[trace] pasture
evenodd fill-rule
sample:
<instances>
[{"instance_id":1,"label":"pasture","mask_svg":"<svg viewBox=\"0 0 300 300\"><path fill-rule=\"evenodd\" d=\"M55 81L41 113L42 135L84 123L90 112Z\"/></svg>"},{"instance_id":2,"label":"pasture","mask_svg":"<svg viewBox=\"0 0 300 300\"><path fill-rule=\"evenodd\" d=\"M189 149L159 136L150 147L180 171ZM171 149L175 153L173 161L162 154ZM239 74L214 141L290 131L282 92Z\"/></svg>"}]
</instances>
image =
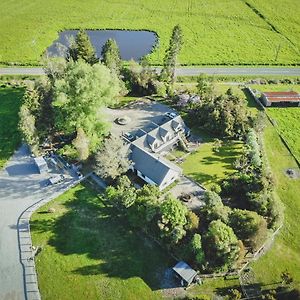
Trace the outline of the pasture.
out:
<instances>
[{"instance_id":1,"label":"pasture","mask_svg":"<svg viewBox=\"0 0 300 300\"><path fill-rule=\"evenodd\" d=\"M23 89L7 87L2 87L4 88L0 88L0 168L2 168L7 160L14 152L21 141L21 138L18 129L18 120L19 122L18 114L21 103L21 99L23 95Z\"/></svg>"},{"instance_id":2,"label":"pasture","mask_svg":"<svg viewBox=\"0 0 300 300\"><path fill-rule=\"evenodd\" d=\"M94 0L84 1L76 0L66 1L52 0L51 5L45 0L24 0L21 4L14 1L1 1L0 6L0 63L39 64L41 56L45 50L58 36L59 31L78 28L91 29L140 29L155 31L159 37L159 45L149 57L152 64L161 64L170 36L172 28L178 23L182 26L184 37L184 43L179 59L181 64L189 65L212 64L289 64L300 63L299 53L300 41L300 25L297 20L300 14L300 6L297 1L291 0L250 0L251 8L245 1L233 0L220 1L216 0L190 0L186 1L170 0L161 1L155 0L114 1Z\"/></svg>"},{"instance_id":3,"label":"pasture","mask_svg":"<svg viewBox=\"0 0 300 300\"><path fill-rule=\"evenodd\" d=\"M297 169L297 165L295 161L281 141L274 127L269 122L264 134L264 145L270 167L274 178L275 186L275 191L285 206L285 215L284 225L271 248L267 253L252 265L256 275L256 278L263 288L274 288L281 283L281 273L287 270L293 278L296 286L300 287L300 259L299 255L300 251L300 232L298 229L298 222L300 211L300 203L299 199L300 189L300 179L292 179L285 175L286 168L293 168ZM290 128L291 132L294 129Z\"/></svg>"}]
</instances>

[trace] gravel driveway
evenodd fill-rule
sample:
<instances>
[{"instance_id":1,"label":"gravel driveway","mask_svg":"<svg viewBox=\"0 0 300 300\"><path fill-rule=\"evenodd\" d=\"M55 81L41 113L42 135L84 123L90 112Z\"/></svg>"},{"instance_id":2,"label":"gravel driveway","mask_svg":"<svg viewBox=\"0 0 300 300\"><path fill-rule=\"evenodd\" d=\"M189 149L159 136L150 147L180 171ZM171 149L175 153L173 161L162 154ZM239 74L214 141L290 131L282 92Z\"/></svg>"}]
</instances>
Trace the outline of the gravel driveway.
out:
<instances>
[{"instance_id":1,"label":"gravel driveway","mask_svg":"<svg viewBox=\"0 0 300 300\"><path fill-rule=\"evenodd\" d=\"M18 219L21 214L26 208L42 199L51 196L63 186L73 181L71 177L67 177L64 182L58 185L54 186L45 187L45 183L50 176L49 174L39 174L30 156L26 147L22 146L9 161L4 169L0 171L0 256L1 260L0 265L0 300L14 300L25 299L24 288L23 270L20 261L19 247L17 233L17 225Z\"/></svg>"}]
</instances>

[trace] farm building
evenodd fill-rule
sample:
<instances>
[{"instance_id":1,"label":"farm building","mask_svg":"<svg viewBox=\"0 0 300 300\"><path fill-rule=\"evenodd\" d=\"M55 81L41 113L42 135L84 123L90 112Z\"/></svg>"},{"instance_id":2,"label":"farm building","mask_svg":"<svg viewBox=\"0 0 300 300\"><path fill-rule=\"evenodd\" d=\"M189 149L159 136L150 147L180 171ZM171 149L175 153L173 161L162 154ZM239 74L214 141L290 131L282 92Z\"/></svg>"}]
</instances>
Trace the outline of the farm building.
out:
<instances>
[{"instance_id":1,"label":"farm building","mask_svg":"<svg viewBox=\"0 0 300 300\"><path fill-rule=\"evenodd\" d=\"M181 280L181 285L183 286L187 286L191 284L194 280L197 275L197 272L193 269L186 263L182 261L180 261L173 267L173 271L175 272L177 277Z\"/></svg>"},{"instance_id":2,"label":"farm building","mask_svg":"<svg viewBox=\"0 0 300 300\"><path fill-rule=\"evenodd\" d=\"M300 96L297 92L291 91L289 92L268 92L262 93L261 99L263 104L267 107L272 106L300 106Z\"/></svg>"}]
</instances>

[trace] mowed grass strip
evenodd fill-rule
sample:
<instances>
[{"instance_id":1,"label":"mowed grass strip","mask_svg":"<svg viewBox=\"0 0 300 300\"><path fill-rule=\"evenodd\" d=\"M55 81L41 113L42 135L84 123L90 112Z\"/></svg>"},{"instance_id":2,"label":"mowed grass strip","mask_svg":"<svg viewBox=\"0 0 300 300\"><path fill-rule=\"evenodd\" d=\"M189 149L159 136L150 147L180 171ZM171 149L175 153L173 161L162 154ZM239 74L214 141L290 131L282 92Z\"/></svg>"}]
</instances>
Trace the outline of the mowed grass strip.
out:
<instances>
[{"instance_id":1,"label":"mowed grass strip","mask_svg":"<svg viewBox=\"0 0 300 300\"><path fill-rule=\"evenodd\" d=\"M261 283L263 287L271 288L281 283L281 272L288 271L292 276L296 285L300 286L300 232L298 229L299 225L300 205L300 178L296 179L292 179L285 175L286 168L293 168L297 169L297 165L295 161L281 141L274 127L269 124L264 133L264 140L265 148L270 166L275 180L275 190L285 207L285 218L284 225L270 250L256 262L252 265L256 275L257 280Z\"/></svg>"},{"instance_id":2,"label":"mowed grass strip","mask_svg":"<svg viewBox=\"0 0 300 300\"><path fill-rule=\"evenodd\" d=\"M286 35L290 28L294 30L288 40L282 35L273 30L267 22L260 17L242 1L236 0L190 0L186 1L170 0L161 1L157 0L112 1L96 0L83 1L77 0L66 1L52 0L51 5L45 0L23 0L22 5L13 1L0 1L0 62L13 62L37 64L42 54L58 36L58 32L67 29L126 29L149 30L157 32L159 39L159 46L150 57L150 62L154 64L161 63L173 28L176 24L180 24L183 30L184 42L180 58L180 63L189 65L208 64L284 64L299 63L299 54L295 46L300 44L300 25L297 20L300 13L300 6L295 4L295 0L276 0L276 3L268 0L260 0L263 11L267 11L268 18L276 10L275 16L271 21L277 28L283 28ZM282 7L292 7L283 10Z\"/></svg>"},{"instance_id":3,"label":"mowed grass strip","mask_svg":"<svg viewBox=\"0 0 300 300\"><path fill-rule=\"evenodd\" d=\"M33 244L43 247L36 259L39 285L43 299L115 299L161 299L160 292L153 292L159 288L164 271L174 263L157 245L146 239L140 237L129 228L125 220L118 216L118 212L106 204L89 185L78 185L61 196L38 210L31 218L31 228ZM55 209L55 213L46 213L50 207Z\"/></svg>"},{"instance_id":4,"label":"mowed grass strip","mask_svg":"<svg viewBox=\"0 0 300 300\"><path fill-rule=\"evenodd\" d=\"M18 114L20 107L21 103L21 99L23 95L23 89L19 88L4 87L0 89L0 168L2 168L6 162L16 149L19 144L21 140L19 131L18 130L18 123L19 119Z\"/></svg>"},{"instance_id":5,"label":"mowed grass strip","mask_svg":"<svg viewBox=\"0 0 300 300\"><path fill-rule=\"evenodd\" d=\"M235 141L224 141L218 152L214 151L214 142L210 139L206 139L206 141L193 153L186 157L185 161L179 166L183 168L184 174L191 177L196 181L208 188L214 183L219 183L229 175L235 172L234 163L235 161L241 153L242 149L242 143Z\"/></svg>"}]
</instances>

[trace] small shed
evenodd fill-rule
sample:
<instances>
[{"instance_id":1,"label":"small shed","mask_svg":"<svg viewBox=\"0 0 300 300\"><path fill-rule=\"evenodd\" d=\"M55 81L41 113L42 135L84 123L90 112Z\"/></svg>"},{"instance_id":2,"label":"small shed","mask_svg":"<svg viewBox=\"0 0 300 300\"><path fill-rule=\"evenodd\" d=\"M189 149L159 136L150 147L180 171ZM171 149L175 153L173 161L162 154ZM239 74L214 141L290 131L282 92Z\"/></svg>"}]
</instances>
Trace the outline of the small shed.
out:
<instances>
[{"instance_id":1,"label":"small shed","mask_svg":"<svg viewBox=\"0 0 300 300\"><path fill-rule=\"evenodd\" d=\"M38 169L40 174L48 172L48 167L47 163L43 157L41 155L40 157L36 157L35 156L34 161Z\"/></svg>"},{"instance_id":2,"label":"small shed","mask_svg":"<svg viewBox=\"0 0 300 300\"><path fill-rule=\"evenodd\" d=\"M173 269L177 276L181 279L182 283L182 285L186 285L187 286L191 284L197 275L197 272L193 269L186 263L182 261L179 261L173 268Z\"/></svg>"}]
</instances>

